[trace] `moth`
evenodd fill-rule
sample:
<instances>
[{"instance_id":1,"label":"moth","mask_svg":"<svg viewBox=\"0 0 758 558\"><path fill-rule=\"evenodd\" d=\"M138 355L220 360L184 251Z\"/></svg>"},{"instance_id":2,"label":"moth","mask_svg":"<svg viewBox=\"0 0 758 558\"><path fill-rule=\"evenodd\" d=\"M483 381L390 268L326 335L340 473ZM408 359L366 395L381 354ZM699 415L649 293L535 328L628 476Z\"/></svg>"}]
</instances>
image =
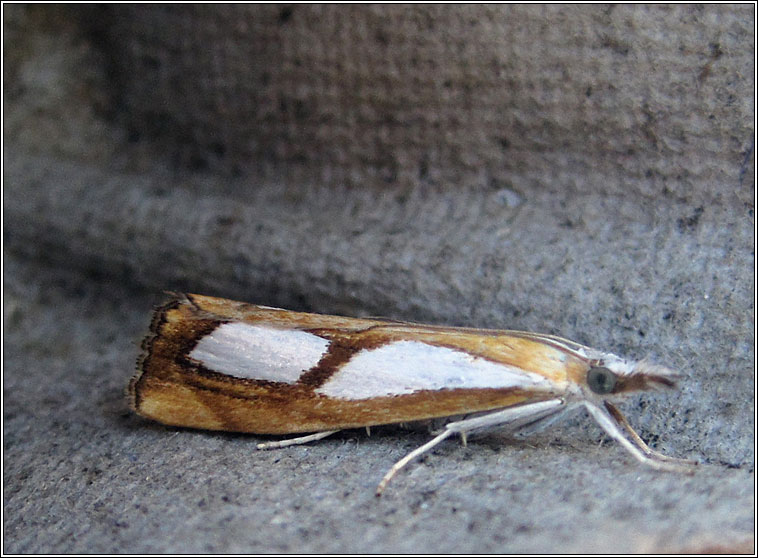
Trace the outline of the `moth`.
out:
<instances>
[{"instance_id":1,"label":"moth","mask_svg":"<svg viewBox=\"0 0 758 558\"><path fill-rule=\"evenodd\" d=\"M611 400L641 391L675 387L678 373L646 361L632 361L551 335L515 331L433 326L388 320L352 318L297 312L195 294L176 294L156 311L134 376L128 390L132 408L141 416L172 426L273 435L309 434L284 440L258 444L260 450L319 440L339 430L450 417L449 421L436 437L398 461L383 478L376 491L379 495L397 471L450 436L459 435L465 445L468 434L500 426L527 433L548 425L574 407L584 407L606 433L642 463L661 470L688 470L693 462L668 457L653 450L640 438Z\"/></svg>"}]
</instances>

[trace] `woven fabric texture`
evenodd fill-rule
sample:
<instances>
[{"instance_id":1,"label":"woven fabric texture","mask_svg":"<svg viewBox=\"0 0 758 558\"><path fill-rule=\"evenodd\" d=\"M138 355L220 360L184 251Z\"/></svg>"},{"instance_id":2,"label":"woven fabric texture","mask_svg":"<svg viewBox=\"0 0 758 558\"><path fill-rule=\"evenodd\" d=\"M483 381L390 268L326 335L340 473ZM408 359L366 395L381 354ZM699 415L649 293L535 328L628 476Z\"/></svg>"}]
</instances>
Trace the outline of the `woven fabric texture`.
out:
<instances>
[{"instance_id":1,"label":"woven fabric texture","mask_svg":"<svg viewBox=\"0 0 758 558\"><path fill-rule=\"evenodd\" d=\"M4 5L4 553L557 553L749 553L754 548L754 192L755 6L748 4L692 5ZM380 501L373 497L374 484L394 461L429 438L394 428L346 432L312 445L255 453L258 438L164 428L133 416L123 397L154 302L163 290L185 290L298 310L544 332L636 358L648 358L684 372L679 392L638 395L621 406L633 425L659 451L702 463L693 478L646 471L581 414L522 443L496 432L461 448L447 443L400 474Z\"/></svg>"}]
</instances>

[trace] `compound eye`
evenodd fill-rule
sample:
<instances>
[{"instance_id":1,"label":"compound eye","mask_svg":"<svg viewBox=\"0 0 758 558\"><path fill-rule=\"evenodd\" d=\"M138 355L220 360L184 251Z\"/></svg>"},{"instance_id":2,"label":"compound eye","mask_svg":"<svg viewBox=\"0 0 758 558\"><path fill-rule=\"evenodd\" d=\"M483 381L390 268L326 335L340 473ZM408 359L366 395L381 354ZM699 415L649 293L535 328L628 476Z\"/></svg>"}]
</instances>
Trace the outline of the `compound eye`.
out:
<instances>
[{"instance_id":1,"label":"compound eye","mask_svg":"<svg viewBox=\"0 0 758 558\"><path fill-rule=\"evenodd\" d=\"M612 392L615 387L617 380L615 374L605 367L591 367L587 373L587 382L590 388L594 393L601 394L607 394Z\"/></svg>"}]
</instances>

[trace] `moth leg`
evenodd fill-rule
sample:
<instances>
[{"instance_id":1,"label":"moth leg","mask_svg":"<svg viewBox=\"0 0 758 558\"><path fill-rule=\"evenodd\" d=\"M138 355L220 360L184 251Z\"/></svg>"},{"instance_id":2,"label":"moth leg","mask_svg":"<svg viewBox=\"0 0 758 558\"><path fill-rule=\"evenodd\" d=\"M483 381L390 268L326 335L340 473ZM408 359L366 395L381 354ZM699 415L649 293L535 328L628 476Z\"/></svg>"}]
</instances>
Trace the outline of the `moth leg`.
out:
<instances>
[{"instance_id":1,"label":"moth leg","mask_svg":"<svg viewBox=\"0 0 758 558\"><path fill-rule=\"evenodd\" d=\"M584 406L595 420L606 432L610 436L619 443L640 462L658 470L663 470L683 472L691 472L692 468L680 463L667 460L660 460L650 455L651 450L640 440L646 449L629 440L622 431L623 423L619 423L607 410L585 400ZM627 432L631 430L631 426L629 426Z\"/></svg>"},{"instance_id":2,"label":"moth leg","mask_svg":"<svg viewBox=\"0 0 758 558\"><path fill-rule=\"evenodd\" d=\"M530 424L563 410L566 403L561 399L554 399L515 406L471 418L449 423L444 428L463 435L475 430L508 424L516 428Z\"/></svg>"},{"instance_id":3,"label":"moth leg","mask_svg":"<svg viewBox=\"0 0 758 558\"><path fill-rule=\"evenodd\" d=\"M376 489L376 495L379 496L393 476L410 461L426 452L451 435L458 434L465 440L466 435L473 430L527 420L531 421L548 414L552 414L558 409L564 406L565 402L560 399L551 399L553 400L542 401L515 406L476 417L446 424L444 431L428 442L407 455L393 466L382 479Z\"/></svg>"},{"instance_id":4,"label":"moth leg","mask_svg":"<svg viewBox=\"0 0 758 558\"><path fill-rule=\"evenodd\" d=\"M326 431L298 437L277 441L266 442L257 444L257 449L262 450L272 449L286 447L293 445L298 445L322 439L339 431L340 430L333 430L331 431Z\"/></svg>"},{"instance_id":5,"label":"moth leg","mask_svg":"<svg viewBox=\"0 0 758 558\"><path fill-rule=\"evenodd\" d=\"M380 496L387 484L396 473L409 462L418 456L426 452L446 438L453 434L454 432L450 430L445 430L435 438L413 451L397 462L393 466L384 476L377 487L375 495Z\"/></svg>"},{"instance_id":6,"label":"moth leg","mask_svg":"<svg viewBox=\"0 0 758 558\"><path fill-rule=\"evenodd\" d=\"M564 419L572 408L565 408L559 407L550 412L531 421L517 426L514 433L520 437L526 437L535 433L543 430L559 421Z\"/></svg>"},{"instance_id":7,"label":"moth leg","mask_svg":"<svg viewBox=\"0 0 758 558\"><path fill-rule=\"evenodd\" d=\"M698 463L693 460L670 457L654 450L647 445L640 437L620 411L612 404L608 402L604 402L606 409L619 425L625 429L630 439L635 444L650 457L662 461L676 463L696 465Z\"/></svg>"}]
</instances>

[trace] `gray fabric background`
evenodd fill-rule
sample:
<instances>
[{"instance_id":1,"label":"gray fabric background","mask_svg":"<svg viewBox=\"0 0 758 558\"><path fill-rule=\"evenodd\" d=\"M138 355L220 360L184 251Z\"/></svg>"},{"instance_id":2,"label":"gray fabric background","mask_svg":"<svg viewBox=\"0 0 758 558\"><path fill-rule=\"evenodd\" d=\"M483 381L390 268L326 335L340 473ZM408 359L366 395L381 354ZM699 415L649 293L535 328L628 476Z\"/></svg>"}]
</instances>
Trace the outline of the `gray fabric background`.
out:
<instances>
[{"instance_id":1,"label":"gray fabric background","mask_svg":"<svg viewBox=\"0 0 758 558\"><path fill-rule=\"evenodd\" d=\"M278 6L4 6L4 552L752 552L754 548L754 5L546 6ZM494 432L467 445L448 442L398 475L380 500L373 497L374 486L393 462L428 438L426 432L392 427L347 432L308 446L256 453L257 437L188 431L154 425L129 413L123 396L151 310L163 290L186 290L295 309L552 333L635 358L650 357L686 373L679 392L635 396L622 407L645 440L665 453L702 462L694 477L654 472L641 467L582 414L522 442Z\"/></svg>"}]
</instances>

